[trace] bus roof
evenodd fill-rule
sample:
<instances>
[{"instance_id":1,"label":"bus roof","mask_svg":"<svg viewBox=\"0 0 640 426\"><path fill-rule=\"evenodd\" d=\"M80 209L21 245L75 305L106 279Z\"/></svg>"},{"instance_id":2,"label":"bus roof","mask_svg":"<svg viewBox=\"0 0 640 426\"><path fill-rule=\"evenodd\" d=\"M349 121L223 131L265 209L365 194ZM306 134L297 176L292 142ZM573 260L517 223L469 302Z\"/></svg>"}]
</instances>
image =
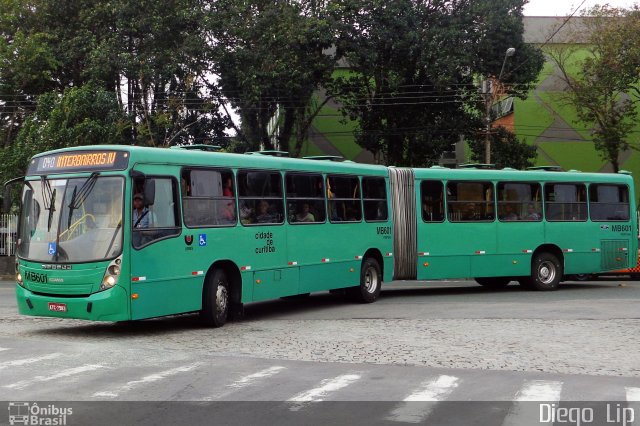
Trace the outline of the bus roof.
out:
<instances>
[{"instance_id":1,"label":"bus roof","mask_svg":"<svg viewBox=\"0 0 640 426\"><path fill-rule=\"evenodd\" d=\"M314 159L302 159L282 157L270 155L248 155L185 149L173 149L129 146L123 145L95 145L93 146L82 146L55 150L37 154L34 158L67 152L82 151L124 151L130 154L129 168L138 163L146 163L178 165L225 167L244 168L242 167L319 172L351 173L367 175L388 176L387 167L380 165L370 165L348 162L319 161Z\"/></svg>"}]
</instances>

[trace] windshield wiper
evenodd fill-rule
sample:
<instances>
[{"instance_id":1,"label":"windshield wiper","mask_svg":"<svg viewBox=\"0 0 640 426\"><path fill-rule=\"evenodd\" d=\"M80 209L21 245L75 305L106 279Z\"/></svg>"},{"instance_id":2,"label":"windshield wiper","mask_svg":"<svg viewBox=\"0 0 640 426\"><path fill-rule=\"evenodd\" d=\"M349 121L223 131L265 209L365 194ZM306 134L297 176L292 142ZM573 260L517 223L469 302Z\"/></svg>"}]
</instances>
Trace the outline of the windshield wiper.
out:
<instances>
[{"instance_id":1,"label":"windshield wiper","mask_svg":"<svg viewBox=\"0 0 640 426\"><path fill-rule=\"evenodd\" d=\"M95 186L99 173L94 171L90 176L80 188L78 191L75 185L71 200L68 206L69 208L67 229L71 226L73 211L81 206L88 197L91 192Z\"/></svg>"},{"instance_id":2,"label":"windshield wiper","mask_svg":"<svg viewBox=\"0 0 640 426\"><path fill-rule=\"evenodd\" d=\"M120 220L117 225L117 226L114 231L114 233L107 250L105 254L105 258L107 258L109 257L109 253L115 241L116 237L118 234L118 232L122 225L122 220Z\"/></svg>"},{"instance_id":3,"label":"windshield wiper","mask_svg":"<svg viewBox=\"0 0 640 426\"><path fill-rule=\"evenodd\" d=\"M48 218L48 228L47 232L50 232L53 216L54 211L55 213L55 208L56 188L52 191L50 182L44 174L41 178L41 185L44 208L49 211Z\"/></svg>"}]
</instances>

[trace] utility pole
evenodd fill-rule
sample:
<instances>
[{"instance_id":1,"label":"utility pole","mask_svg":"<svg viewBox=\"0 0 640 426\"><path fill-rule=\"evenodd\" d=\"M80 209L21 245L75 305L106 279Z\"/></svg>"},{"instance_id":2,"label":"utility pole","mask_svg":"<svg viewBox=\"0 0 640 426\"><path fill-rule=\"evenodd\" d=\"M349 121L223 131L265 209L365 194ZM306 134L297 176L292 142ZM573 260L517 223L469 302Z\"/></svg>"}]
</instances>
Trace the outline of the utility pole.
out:
<instances>
[{"instance_id":1,"label":"utility pole","mask_svg":"<svg viewBox=\"0 0 640 426\"><path fill-rule=\"evenodd\" d=\"M498 77L495 81L495 88L490 79L483 80L482 84L482 88L485 104L485 163L490 165L491 161L491 108L497 93L497 88L500 87L500 83L506 64L507 58L515 54L516 48L511 47L506 50L500 73Z\"/></svg>"}]
</instances>

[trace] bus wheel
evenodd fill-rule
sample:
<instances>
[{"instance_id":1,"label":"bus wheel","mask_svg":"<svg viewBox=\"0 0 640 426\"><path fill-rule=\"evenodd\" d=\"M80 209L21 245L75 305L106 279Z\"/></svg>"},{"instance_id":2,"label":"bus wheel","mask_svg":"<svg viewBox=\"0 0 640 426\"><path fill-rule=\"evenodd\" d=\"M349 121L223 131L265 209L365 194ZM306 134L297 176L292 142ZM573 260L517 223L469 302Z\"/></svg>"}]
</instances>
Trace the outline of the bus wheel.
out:
<instances>
[{"instance_id":1,"label":"bus wheel","mask_svg":"<svg viewBox=\"0 0 640 426\"><path fill-rule=\"evenodd\" d=\"M229 310L229 284L224 270L220 269L216 269L211 276L209 276L205 282L205 287L203 293L203 300L201 314L201 319L206 326L213 327L220 327L224 325L227 319Z\"/></svg>"},{"instance_id":2,"label":"bus wheel","mask_svg":"<svg viewBox=\"0 0 640 426\"><path fill-rule=\"evenodd\" d=\"M502 277L486 278L475 278L475 281L482 286L487 288L496 289L504 288L511 282L511 278L507 277Z\"/></svg>"},{"instance_id":3,"label":"bus wheel","mask_svg":"<svg viewBox=\"0 0 640 426\"><path fill-rule=\"evenodd\" d=\"M367 257L363 262L361 267L360 284L359 286L348 288L347 293L350 299L360 303L371 303L378 299L381 290L382 278L381 269L378 262L373 258Z\"/></svg>"},{"instance_id":4,"label":"bus wheel","mask_svg":"<svg viewBox=\"0 0 640 426\"><path fill-rule=\"evenodd\" d=\"M535 255L532 264L532 272L530 280L530 284L533 289L542 291L557 290L559 284L563 275L563 268L557 257L549 253L543 252Z\"/></svg>"}]
</instances>

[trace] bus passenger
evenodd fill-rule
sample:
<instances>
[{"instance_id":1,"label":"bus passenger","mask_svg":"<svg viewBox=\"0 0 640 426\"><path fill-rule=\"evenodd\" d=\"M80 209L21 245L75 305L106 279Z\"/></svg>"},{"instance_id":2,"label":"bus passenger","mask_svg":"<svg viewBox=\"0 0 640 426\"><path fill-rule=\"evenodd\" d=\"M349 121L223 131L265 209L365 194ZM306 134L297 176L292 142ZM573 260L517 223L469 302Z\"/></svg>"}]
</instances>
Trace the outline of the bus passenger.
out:
<instances>
[{"instance_id":1,"label":"bus passenger","mask_svg":"<svg viewBox=\"0 0 640 426\"><path fill-rule=\"evenodd\" d=\"M276 217L269 210L270 207L268 202L265 200L260 200L256 213L255 222L258 223L272 223L277 222Z\"/></svg>"},{"instance_id":2,"label":"bus passenger","mask_svg":"<svg viewBox=\"0 0 640 426\"><path fill-rule=\"evenodd\" d=\"M541 215L537 212L533 204L531 202L527 207L527 211L526 220L539 220L541 219Z\"/></svg>"},{"instance_id":3,"label":"bus passenger","mask_svg":"<svg viewBox=\"0 0 640 426\"><path fill-rule=\"evenodd\" d=\"M233 197L232 180L233 179L229 176L224 180L223 191L223 196L226 197Z\"/></svg>"},{"instance_id":4,"label":"bus passenger","mask_svg":"<svg viewBox=\"0 0 640 426\"><path fill-rule=\"evenodd\" d=\"M305 203L302 203L301 209L296 215L296 221L299 222L315 222L315 217L310 211L310 207L308 202L303 202Z\"/></svg>"},{"instance_id":5,"label":"bus passenger","mask_svg":"<svg viewBox=\"0 0 640 426\"><path fill-rule=\"evenodd\" d=\"M518 216L515 212L512 205L511 204L508 204L504 205L503 213L500 217L501 220L510 221L515 221L520 220Z\"/></svg>"},{"instance_id":6,"label":"bus passenger","mask_svg":"<svg viewBox=\"0 0 640 426\"><path fill-rule=\"evenodd\" d=\"M235 213L235 207L233 202L229 201L223 201L223 205L218 214L218 223L223 224L228 224L236 222Z\"/></svg>"}]
</instances>

